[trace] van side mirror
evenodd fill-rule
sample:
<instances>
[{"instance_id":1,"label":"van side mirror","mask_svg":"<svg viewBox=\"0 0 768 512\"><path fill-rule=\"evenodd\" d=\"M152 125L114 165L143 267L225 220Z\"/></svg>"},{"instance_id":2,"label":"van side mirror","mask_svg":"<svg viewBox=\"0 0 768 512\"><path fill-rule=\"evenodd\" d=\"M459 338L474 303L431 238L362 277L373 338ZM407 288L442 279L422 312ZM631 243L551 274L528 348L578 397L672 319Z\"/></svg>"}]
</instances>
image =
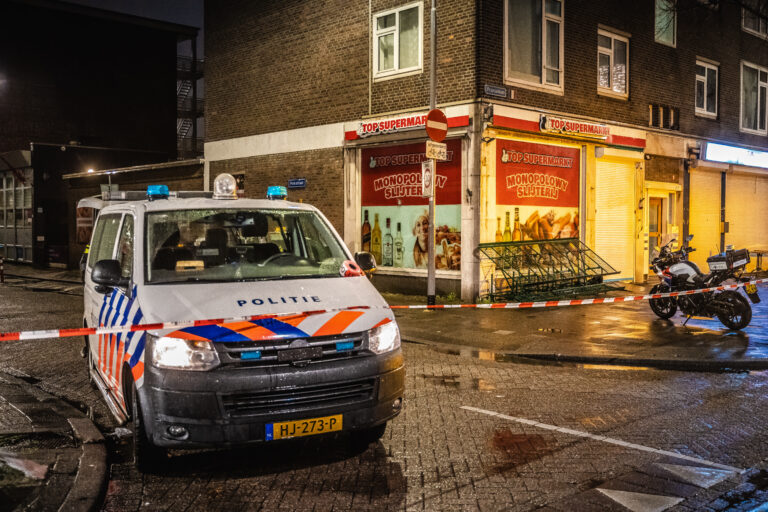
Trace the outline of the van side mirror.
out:
<instances>
[{"instance_id":1,"label":"van side mirror","mask_svg":"<svg viewBox=\"0 0 768 512\"><path fill-rule=\"evenodd\" d=\"M375 257L371 253L367 252L358 252L354 254L355 261L358 265L366 274L370 274L376 271L376 264Z\"/></svg>"},{"instance_id":2,"label":"van side mirror","mask_svg":"<svg viewBox=\"0 0 768 512\"><path fill-rule=\"evenodd\" d=\"M96 291L100 293L107 293L116 287L126 287L129 283L129 279L122 276L122 272L120 264L118 260L105 260L97 261L91 275L92 281L97 284Z\"/></svg>"}]
</instances>

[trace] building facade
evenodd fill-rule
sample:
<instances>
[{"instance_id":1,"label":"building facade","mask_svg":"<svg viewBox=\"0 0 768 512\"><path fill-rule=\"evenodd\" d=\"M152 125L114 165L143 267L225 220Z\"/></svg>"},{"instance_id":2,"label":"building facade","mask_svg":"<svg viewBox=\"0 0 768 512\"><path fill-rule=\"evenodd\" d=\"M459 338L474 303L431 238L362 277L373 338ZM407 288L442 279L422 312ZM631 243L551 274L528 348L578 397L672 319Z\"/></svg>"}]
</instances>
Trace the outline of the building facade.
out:
<instances>
[{"instance_id":1,"label":"building facade","mask_svg":"<svg viewBox=\"0 0 768 512\"><path fill-rule=\"evenodd\" d=\"M477 244L507 239L579 238L618 271L617 278L644 282L654 246L694 233L695 262L730 245L768 250L768 224L762 221L768 182L768 141L766 105L768 51L765 16L729 3L645 1L628 4L599 0L442 0L437 9L437 104L448 116L448 159L436 168L437 289L474 299L490 284L476 255ZM246 195L260 196L269 184L302 183L304 187L288 191L290 198L311 202L322 209L353 250L371 250L382 265L375 280L381 287L422 293L426 274L426 200L420 194L430 70L430 1L374 0L370 2L219 2L206 4L206 183L221 171L242 176Z\"/></svg>"},{"instance_id":2,"label":"building facade","mask_svg":"<svg viewBox=\"0 0 768 512\"><path fill-rule=\"evenodd\" d=\"M0 35L0 224L0 253L6 260L33 263L40 266L76 266L85 244L75 240L76 205L80 192L95 190L108 182L106 175L91 180L86 188L74 192L61 177L65 174L175 160L177 155L177 43L196 39L197 28L168 23L51 0L7 0L0 3L0 18L5 23Z\"/></svg>"}]
</instances>

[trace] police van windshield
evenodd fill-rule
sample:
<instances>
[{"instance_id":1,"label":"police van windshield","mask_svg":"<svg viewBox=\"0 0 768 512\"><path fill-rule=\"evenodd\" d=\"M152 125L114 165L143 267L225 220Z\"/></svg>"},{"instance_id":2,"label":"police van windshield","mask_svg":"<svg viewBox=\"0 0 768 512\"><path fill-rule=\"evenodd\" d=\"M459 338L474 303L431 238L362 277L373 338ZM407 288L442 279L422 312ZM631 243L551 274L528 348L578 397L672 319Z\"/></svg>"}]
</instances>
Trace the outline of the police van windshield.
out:
<instances>
[{"instance_id":1,"label":"police van windshield","mask_svg":"<svg viewBox=\"0 0 768 512\"><path fill-rule=\"evenodd\" d=\"M341 266L347 255L324 221L313 211L267 209L259 210L245 209L155 211L148 214L146 234L146 277L148 283L217 282L334 277L338 277Z\"/></svg>"}]
</instances>

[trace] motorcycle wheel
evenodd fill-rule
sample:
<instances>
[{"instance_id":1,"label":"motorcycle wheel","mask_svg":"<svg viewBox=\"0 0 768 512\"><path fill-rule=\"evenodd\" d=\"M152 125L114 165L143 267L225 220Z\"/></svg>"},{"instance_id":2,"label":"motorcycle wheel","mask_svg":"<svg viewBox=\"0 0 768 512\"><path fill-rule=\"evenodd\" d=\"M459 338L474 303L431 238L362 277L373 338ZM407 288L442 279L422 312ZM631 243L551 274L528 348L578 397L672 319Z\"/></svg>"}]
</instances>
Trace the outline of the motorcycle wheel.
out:
<instances>
[{"instance_id":1,"label":"motorcycle wheel","mask_svg":"<svg viewBox=\"0 0 768 512\"><path fill-rule=\"evenodd\" d=\"M669 319L677 312L677 302L675 298L669 297L670 298L650 299L649 304L653 312L659 317L663 319ZM650 290L650 294L663 293L671 292L670 287L664 284L657 284Z\"/></svg>"},{"instance_id":2,"label":"motorcycle wheel","mask_svg":"<svg viewBox=\"0 0 768 512\"><path fill-rule=\"evenodd\" d=\"M732 305L730 313L718 313L718 318L723 325L733 330L740 330L747 326L750 322L752 317L752 309L748 301L740 293L733 291L727 290L720 293L716 300Z\"/></svg>"}]
</instances>

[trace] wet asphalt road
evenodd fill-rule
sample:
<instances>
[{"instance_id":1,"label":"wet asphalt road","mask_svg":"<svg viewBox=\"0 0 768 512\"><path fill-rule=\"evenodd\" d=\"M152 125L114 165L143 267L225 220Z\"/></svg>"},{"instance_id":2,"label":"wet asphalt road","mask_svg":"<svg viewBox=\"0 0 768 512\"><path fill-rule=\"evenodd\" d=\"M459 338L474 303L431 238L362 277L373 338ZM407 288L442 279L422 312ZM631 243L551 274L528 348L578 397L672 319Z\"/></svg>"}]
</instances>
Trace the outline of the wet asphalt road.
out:
<instances>
[{"instance_id":1,"label":"wet asphalt road","mask_svg":"<svg viewBox=\"0 0 768 512\"><path fill-rule=\"evenodd\" d=\"M110 441L110 475L104 510L384 510L532 510L543 506L553 510L626 510L613 499L627 499L631 492L662 497L670 510L732 509L747 510L768 499L764 490L768 485L768 431L763 427L768 413L768 372L689 372L603 365L523 364L496 361L490 350L460 351L415 344L405 344L408 369L406 406L379 443L363 450L352 448L344 436L302 440L233 451L177 452L162 471L141 476L126 459L130 440L117 427L102 400L88 384L78 338L3 343L0 347L0 372L30 376L33 383L48 392L92 408L95 421ZM0 295L0 331L78 326L81 318L81 297L4 287ZM589 306L601 322L615 313L606 306ZM741 477L731 471L749 470Z\"/></svg>"}]
</instances>

